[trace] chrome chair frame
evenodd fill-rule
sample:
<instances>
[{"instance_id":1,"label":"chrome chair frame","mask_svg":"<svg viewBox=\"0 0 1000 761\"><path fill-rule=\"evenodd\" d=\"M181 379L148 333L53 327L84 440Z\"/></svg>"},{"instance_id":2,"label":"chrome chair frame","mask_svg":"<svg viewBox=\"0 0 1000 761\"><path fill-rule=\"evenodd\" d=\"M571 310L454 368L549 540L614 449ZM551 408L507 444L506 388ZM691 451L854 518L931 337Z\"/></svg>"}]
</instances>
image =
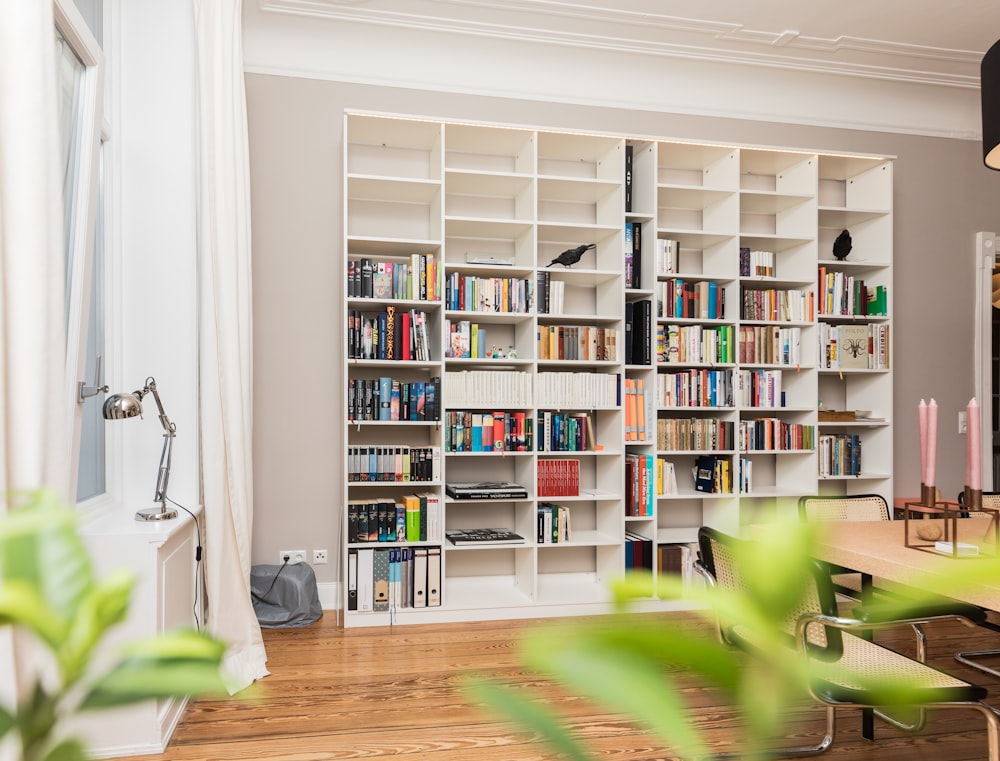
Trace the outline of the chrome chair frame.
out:
<instances>
[{"instance_id":1,"label":"chrome chair frame","mask_svg":"<svg viewBox=\"0 0 1000 761\"><path fill-rule=\"evenodd\" d=\"M845 660L855 660L855 653L881 659L891 674L902 668L924 678L927 698L931 698L940 692L940 699L930 699L914 704L913 708L965 708L979 711L986 718L989 761L1000 761L1000 713L984 702L986 689L948 675L921 662L881 646L853 633L865 634L873 629L899 625L926 623L925 618L873 622L868 620L845 618L837 615L835 594L828 567L816 561L814 565L814 597L805 606L815 608L799 615L791 624L795 642L787 646L804 659L835 665ZM877 709L874 700L865 700L865 692L846 680L838 680L836 671L832 666L829 676L816 679L807 686L810 696L826 708L825 736L816 745L787 748L771 748L771 753L778 757L817 756L831 747L836 737L836 709L842 707ZM714 548L732 546L741 541L704 526L699 532L700 554L695 566L711 590L720 586ZM716 634L724 644L751 653L750 640L740 636L738 625L726 625L715 609ZM739 758L739 752L716 754L714 758ZM961 616L936 616L934 620L961 619ZM908 730L907 725L888 718L895 726ZM817 660L813 651L820 651L823 656Z\"/></svg>"}]
</instances>

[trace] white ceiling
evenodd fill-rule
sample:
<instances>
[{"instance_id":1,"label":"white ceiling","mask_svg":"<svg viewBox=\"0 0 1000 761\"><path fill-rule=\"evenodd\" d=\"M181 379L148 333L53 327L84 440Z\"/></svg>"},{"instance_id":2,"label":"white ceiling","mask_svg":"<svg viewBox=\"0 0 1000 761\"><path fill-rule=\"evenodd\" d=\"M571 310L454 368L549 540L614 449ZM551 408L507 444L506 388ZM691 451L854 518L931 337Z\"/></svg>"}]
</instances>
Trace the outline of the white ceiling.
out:
<instances>
[{"instance_id":1,"label":"white ceiling","mask_svg":"<svg viewBox=\"0 0 1000 761\"><path fill-rule=\"evenodd\" d=\"M978 88L979 64L984 52L1000 37L1000 0L766 0L395 0L258 0L259 11L499 38L719 61L737 61L759 65L964 88Z\"/></svg>"}]
</instances>

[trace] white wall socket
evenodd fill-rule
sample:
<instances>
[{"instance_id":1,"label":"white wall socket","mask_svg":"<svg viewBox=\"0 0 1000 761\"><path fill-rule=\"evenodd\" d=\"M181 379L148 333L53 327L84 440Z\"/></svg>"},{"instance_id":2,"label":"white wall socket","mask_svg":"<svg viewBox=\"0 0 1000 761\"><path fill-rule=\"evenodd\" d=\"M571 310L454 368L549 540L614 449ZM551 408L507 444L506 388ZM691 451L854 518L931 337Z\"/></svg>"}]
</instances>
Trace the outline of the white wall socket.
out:
<instances>
[{"instance_id":1,"label":"white wall socket","mask_svg":"<svg viewBox=\"0 0 1000 761\"><path fill-rule=\"evenodd\" d=\"M328 561L328 555L326 549L317 549L313 551L313 565L326 564Z\"/></svg>"},{"instance_id":2,"label":"white wall socket","mask_svg":"<svg viewBox=\"0 0 1000 761\"><path fill-rule=\"evenodd\" d=\"M278 561L280 565L286 562L290 564L302 563L306 562L306 550L283 550L279 552L279 557Z\"/></svg>"}]
</instances>

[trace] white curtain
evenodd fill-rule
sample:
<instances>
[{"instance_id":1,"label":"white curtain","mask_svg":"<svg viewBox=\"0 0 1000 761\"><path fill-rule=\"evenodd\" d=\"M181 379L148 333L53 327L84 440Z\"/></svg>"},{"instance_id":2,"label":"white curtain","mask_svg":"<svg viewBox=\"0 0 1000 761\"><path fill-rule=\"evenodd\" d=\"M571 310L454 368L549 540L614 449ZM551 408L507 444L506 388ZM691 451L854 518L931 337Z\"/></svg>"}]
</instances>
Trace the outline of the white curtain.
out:
<instances>
[{"instance_id":1,"label":"white curtain","mask_svg":"<svg viewBox=\"0 0 1000 761\"><path fill-rule=\"evenodd\" d=\"M206 619L208 631L228 643L225 669L229 686L234 693L267 674L265 649L251 599L249 582L252 529L252 320L248 143L241 43L241 0L194 0L198 54L198 247L200 274L200 403L202 478L205 530Z\"/></svg>"},{"instance_id":2,"label":"white curtain","mask_svg":"<svg viewBox=\"0 0 1000 761\"><path fill-rule=\"evenodd\" d=\"M70 448L66 440L65 323L61 180L58 165L58 125L55 81L54 25L52 3L0 0L0 516L6 512L5 498L10 489L54 488L64 499L69 497ZM6 629L0 637L0 674L18 676L15 645ZM15 691L15 680L0 677L0 700L9 706Z\"/></svg>"}]
</instances>

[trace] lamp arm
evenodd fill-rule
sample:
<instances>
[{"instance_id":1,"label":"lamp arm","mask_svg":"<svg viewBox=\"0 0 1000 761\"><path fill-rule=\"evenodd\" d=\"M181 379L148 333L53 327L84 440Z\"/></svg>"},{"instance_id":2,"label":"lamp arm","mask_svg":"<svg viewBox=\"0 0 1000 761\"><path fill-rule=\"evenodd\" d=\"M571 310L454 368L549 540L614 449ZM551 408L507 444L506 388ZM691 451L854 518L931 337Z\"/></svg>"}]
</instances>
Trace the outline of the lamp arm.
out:
<instances>
[{"instance_id":1,"label":"lamp arm","mask_svg":"<svg viewBox=\"0 0 1000 761\"><path fill-rule=\"evenodd\" d=\"M166 509L167 489L170 473L172 457L172 441L176 434L176 426L167 416L157 390L155 379L150 376L146 380L144 388L135 394L141 398L148 393L152 393L158 409L158 416L164 431L164 442L158 472L154 501L159 502L164 510Z\"/></svg>"},{"instance_id":2,"label":"lamp arm","mask_svg":"<svg viewBox=\"0 0 1000 761\"><path fill-rule=\"evenodd\" d=\"M136 393L140 400L148 393L152 393L153 397L158 409L158 417L165 431L165 435L174 436L176 432L176 428L175 424L171 422L166 414L157 390L154 377L148 377L144 388Z\"/></svg>"}]
</instances>

